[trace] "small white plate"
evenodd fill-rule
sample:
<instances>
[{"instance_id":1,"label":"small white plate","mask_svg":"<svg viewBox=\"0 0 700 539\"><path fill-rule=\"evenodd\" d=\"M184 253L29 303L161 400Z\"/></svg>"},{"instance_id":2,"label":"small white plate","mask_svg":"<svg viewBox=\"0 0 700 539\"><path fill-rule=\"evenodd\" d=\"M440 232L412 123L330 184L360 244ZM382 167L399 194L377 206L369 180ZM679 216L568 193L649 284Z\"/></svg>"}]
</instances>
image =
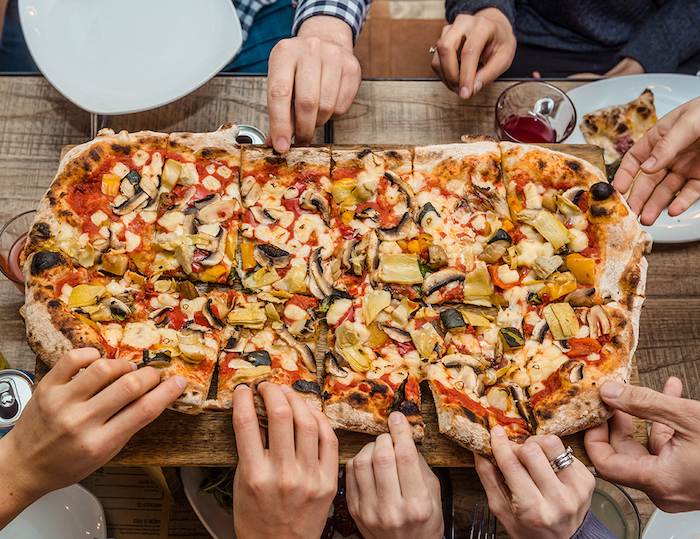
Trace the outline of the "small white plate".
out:
<instances>
[{"instance_id":1,"label":"small white plate","mask_svg":"<svg viewBox=\"0 0 700 539\"><path fill-rule=\"evenodd\" d=\"M584 115L604 107L627 103L635 99L647 88L653 90L658 119L678 106L700 96L700 77L677 74L643 74L605 79L577 87L567 93L575 106L580 124ZM678 217L670 217L665 209L652 227L641 227L650 233L656 243L680 243L700 240L700 202L696 202L692 207ZM575 144L585 144L585 139L577 124L572 134L563 142Z\"/></svg>"},{"instance_id":2,"label":"small white plate","mask_svg":"<svg viewBox=\"0 0 700 539\"><path fill-rule=\"evenodd\" d=\"M69 487L57 490L46 495L28 507L0 532L0 539L45 539L51 537L62 538L106 539L106 525L102 506L98 499L89 491L80 485L76 484Z\"/></svg>"},{"instance_id":3,"label":"small white plate","mask_svg":"<svg viewBox=\"0 0 700 539\"><path fill-rule=\"evenodd\" d=\"M232 514L228 512L219 505L214 495L206 492L201 492L199 487L205 477L203 471L198 467L181 467L180 474L183 485L184 491L193 509L204 526L211 535L213 539L235 539Z\"/></svg>"},{"instance_id":4,"label":"small white plate","mask_svg":"<svg viewBox=\"0 0 700 539\"><path fill-rule=\"evenodd\" d=\"M64 96L85 110L98 114L111 115L143 111L170 103L198 88L227 65L242 45L242 34L239 20L232 0L19 0L21 26L30 52L41 72Z\"/></svg>"},{"instance_id":5,"label":"small white plate","mask_svg":"<svg viewBox=\"0 0 700 539\"><path fill-rule=\"evenodd\" d=\"M700 511L672 514L666 513L656 508L643 532L642 539L700 539Z\"/></svg>"}]
</instances>

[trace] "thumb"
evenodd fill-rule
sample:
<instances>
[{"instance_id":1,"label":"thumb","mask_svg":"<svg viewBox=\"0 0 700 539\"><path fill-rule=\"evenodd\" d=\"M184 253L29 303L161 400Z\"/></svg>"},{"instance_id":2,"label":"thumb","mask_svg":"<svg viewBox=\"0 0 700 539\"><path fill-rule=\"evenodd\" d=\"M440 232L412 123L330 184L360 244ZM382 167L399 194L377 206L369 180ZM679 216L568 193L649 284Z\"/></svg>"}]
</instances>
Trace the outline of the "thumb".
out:
<instances>
[{"instance_id":1,"label":"thumb","mask_svg":"<svg viewBox=\"0 0 700 539\"><path fill-rule=\"evenodd\" d=\"M637 417L662 423L681 433L688 431L688 407L695 402L663 394L648 388L633 386L616 382L606 382L600 389L602 400L612 407Z\"/></svg>"}]
</instances>

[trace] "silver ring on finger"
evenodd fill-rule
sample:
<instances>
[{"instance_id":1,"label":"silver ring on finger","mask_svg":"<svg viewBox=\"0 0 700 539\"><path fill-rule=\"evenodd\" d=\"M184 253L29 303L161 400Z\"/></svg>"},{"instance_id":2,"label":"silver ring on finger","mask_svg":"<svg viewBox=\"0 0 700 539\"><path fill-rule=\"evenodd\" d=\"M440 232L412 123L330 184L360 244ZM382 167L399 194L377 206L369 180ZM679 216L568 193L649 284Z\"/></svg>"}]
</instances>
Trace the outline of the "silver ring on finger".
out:
<instances>
[{"instance_id":1,"label":"silver ring on finger","mask_svg":"<svg viewBox=\"0 0 700 539\"><path fill-rule=\"evenodd\" d=\"M565 452L558 456L554 459L550 461L550 464L555 473L557 473L571 465L574 461L573 450L569 445Z\"/></svg>"},{"instance_id":2,"label":"silver ring on finger","mask_svg":"<svg viewBox=\"0 0 700 539\"><path fill-rule=\"evenodd\" d=\"M430 47L428 52L431 54L433 54L437 52L437 45Z\"/></svg>"}]
</instances>

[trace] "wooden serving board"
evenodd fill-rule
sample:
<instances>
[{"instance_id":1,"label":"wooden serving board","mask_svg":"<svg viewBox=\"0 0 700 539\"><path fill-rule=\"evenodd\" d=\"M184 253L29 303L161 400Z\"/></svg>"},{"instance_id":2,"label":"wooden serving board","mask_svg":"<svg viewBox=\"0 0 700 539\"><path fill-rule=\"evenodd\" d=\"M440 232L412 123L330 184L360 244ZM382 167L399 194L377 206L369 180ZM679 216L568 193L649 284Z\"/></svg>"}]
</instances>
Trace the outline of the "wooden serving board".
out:
<instances>
[{"instance_id":1,"label":"wooden serving board","mask_svg":"<svg viewBox=\"0 0 700 539\"><path fill-rule=\"evenodd\" d=\"M193 416L166 410L159 418L136 434L109 465L126 466L234 466L238 460L230 413L208 412ZM425 433L423 441L419 448L429 465L440 467L474 467L473 453L440 435L438 427L435 406L427 384L423 383L421 387L422 397L422 412L425 424ZM339 441L340 463L344 463L357 454L364 445L374 440L373 436L339 430L335 432ZM543 144L541 146L570 154L586 160L604 170L603 151L593 145ZM587 465L591 465L584 447L583 432L563 438L564 443L571 446L575 455ZM359 148L383 149L392 148L409 148L413 146L400 144L370 145L340 145L330 144L332 148L344 149ZM641 420L635 420L634 438L646 447L648 439L646 423ZM635 359L630 382L639 386L639 376ZM61 153L61 158L74 146L65 146ZM45 372L43 365L37 364L38 376ZM320 342L318 351L322 353L326 343Z\"/></svg>"}]
</instances>

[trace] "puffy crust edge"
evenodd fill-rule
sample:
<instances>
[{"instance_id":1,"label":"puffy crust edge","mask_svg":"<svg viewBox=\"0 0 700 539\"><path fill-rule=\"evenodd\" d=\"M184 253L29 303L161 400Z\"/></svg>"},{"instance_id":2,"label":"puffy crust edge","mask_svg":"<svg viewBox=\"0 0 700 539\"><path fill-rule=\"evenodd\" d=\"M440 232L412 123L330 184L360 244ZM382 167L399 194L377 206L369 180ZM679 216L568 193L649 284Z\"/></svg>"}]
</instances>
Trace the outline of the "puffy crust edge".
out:
<instances>
[{"instance_id":1,"label":"puffy crust edge","mask_svg":"<svg viewBox=\"0 0 700 539\"><path fill-rule=\"evenodd\" d=\"M333 429L341 429L373 435L379 435L388 432L388 425L386 419L378 419L373 413L355 408L349 404L344 402L338 402L325 405L324 411ZM424 429L422 424L416 423L412 423L411 428L414 441L419 442L423 439Z\"/></svg>"}]
</instances>

